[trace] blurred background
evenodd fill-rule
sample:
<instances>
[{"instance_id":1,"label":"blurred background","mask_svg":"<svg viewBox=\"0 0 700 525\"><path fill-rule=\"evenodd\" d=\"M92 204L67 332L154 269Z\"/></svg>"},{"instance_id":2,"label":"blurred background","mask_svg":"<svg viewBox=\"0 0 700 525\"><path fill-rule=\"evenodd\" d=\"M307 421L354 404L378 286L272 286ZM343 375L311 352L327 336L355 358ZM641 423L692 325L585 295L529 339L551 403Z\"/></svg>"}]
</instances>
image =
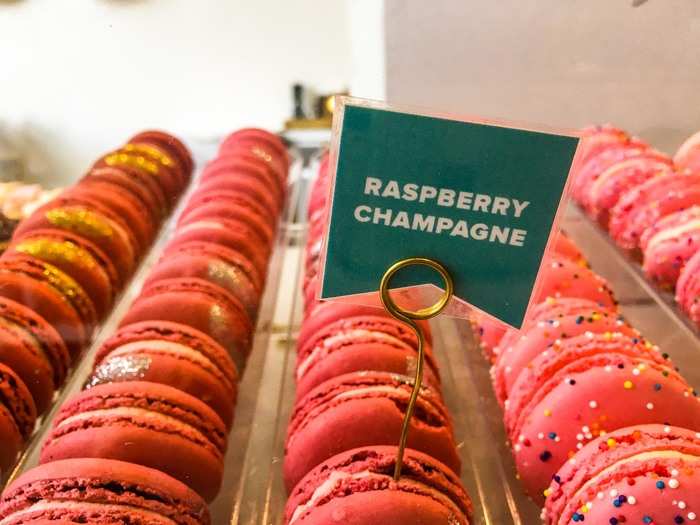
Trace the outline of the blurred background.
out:
<instances>
[{"instance_id":1,"label":"blurred background","mask_svg":"<svg viewBox=\"0 0 700 525\"><path fill-rule=\"evenodd\" d=\"M498 0L332 0L259 1L225 0L86 0L79 2L48 0L6 0L0 4L0 174L5 181L17 177L54 187L75 180L96 156L135 131L149 126L167 129L194 143L215 143L229 130L252 124L278 130L311 118L311 127L327 126L321 95L346 92L359 96L457 113L568 127L609 121L634 132L669 152L700 126L700 0Z\"/></svg>"}]
</instances>

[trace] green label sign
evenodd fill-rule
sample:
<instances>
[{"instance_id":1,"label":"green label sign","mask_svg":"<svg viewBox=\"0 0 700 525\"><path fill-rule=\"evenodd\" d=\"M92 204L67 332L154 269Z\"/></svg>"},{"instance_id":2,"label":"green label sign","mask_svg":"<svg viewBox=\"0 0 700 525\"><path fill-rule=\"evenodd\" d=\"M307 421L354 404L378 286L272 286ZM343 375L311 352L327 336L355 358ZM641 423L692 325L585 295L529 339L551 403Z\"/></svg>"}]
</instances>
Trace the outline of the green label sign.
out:
<instances>
[{"instance_id":1,"label":"green label sign","mask_svg":"<svg viewBox=\"0 0 700 525\"><path fill-rule=\"evenodd\" d=\"M579 141L577 137L413 114L368 106L348 99L339 109L335 154L337 161L323 275L321 298L326 299L376 292L383 274L397 260L409 257L429 257L447 266L454 280L456 297L514 326L520 326L525 316ZM396 288L429 284L442 285L439 277L427 268L413 267L399 273L393 281Z\"/></svg>"}]
</instances>

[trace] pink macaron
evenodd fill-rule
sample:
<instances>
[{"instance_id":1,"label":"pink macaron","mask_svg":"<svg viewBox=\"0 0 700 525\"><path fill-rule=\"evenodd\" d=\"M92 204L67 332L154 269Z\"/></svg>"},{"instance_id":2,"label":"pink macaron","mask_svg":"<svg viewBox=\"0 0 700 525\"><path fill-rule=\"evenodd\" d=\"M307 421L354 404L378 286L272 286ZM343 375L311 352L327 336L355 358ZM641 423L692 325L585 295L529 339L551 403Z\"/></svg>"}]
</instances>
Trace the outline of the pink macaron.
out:
<instances>
[{"instance_id":1,"label":"pink macaron","mask_svg":"<svg viewBox=\"0 0 700 525\"><path fill-rule=\"evenodd\" d=\"M674 156L674 160L680 168L700 173L700 132L697 132L686 140L679 148Z\"/></svg>"},{"instance_id":2,"label":"pink macaron","mask_svg":"<svg viewBox=\"0 0 700 525\"><path fill-rule=\"evenodd\" d=\"M676 285L676 300L680 306L689 316L693 322L700 325L700 250L690 258L682 269Z\"/></svg>"},{"instance_id":3,"label":"pink macaron","mask_svg":"<svg viewBox=\"0 0 700 525\"><path fill-rule=\"evenodd\" d=\"M614 308L616 304L611 288L604 279L587 268L566 258L558 257L552 257L543 268L533 301L539 303L550 297L556 298L567 297L572 297L590 300L605 308Z\"/></svg>"}]
</instances>

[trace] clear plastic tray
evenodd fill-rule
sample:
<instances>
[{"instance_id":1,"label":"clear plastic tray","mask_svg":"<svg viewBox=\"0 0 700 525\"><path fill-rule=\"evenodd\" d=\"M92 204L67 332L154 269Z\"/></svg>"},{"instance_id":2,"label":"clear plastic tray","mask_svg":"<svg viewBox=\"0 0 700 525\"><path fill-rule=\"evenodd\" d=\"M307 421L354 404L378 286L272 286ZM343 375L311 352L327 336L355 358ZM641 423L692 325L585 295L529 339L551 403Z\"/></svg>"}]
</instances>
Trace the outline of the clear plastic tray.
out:
<instances>
[{"instance_id":1,"label":"clear plastic tray","mask_svg":"<svg viewBox=\"0 0 700 525\"><path fill-rule=\"evenodd\" d=\"M286 498L282 477L282 465L286 428L294 397L293 371L295 356L295 339L302 316L301 286L303 249L306 233L305 202L316 165L302 169L300 160L293 169L288 204L279 232L260 314L252 353L240 387L236 418L229 442L223 488L211 507L213 524L277 525L281 523ZM445 400L453 416L455 432L463 464L463 481L475 504L474 523L479 525L534 524L539 523L539 509L525 497L516 478L501 419L501 412L491 389L487 364L474 341L468 324L460 319L440 318L432 322L436 356L441 370ZM623 313L648 337L669 352L693 385L700 385L699 342L694 329L675 308L670 297L656 290L645 281L638 268L614 247L601 231L571 206L565 218L564 227L579 245L597 271L610 280L620 300ZM56 405L79 389L89 373L93 355L102 340L111 334L140 288L141 282L172 231L173 218L161 237L59 398ZM11 477L36 464L43 434L49 425L44 423Z\"/></svg>"}]
</instances>

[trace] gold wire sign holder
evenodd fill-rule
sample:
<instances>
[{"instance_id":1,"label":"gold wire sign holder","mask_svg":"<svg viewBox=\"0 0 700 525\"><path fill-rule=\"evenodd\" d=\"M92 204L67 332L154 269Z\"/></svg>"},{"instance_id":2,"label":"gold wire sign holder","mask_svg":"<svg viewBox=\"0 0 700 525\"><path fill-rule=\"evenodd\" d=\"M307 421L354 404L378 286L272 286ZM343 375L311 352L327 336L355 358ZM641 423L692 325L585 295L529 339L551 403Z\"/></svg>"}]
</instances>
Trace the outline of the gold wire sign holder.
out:
<instances>
[{"instance_id":1,"label":"gold wire sign holder","mask_svg":"<svg viewBox=\"0 0 700 525\"><path fill-rule=\"evenodd\" d=\"M424 369L424 355L425 337L417 321L430 319L440 314L448 304L454 293L454 284L451 276L445 267L440 263L432 259L420 257L410 257L398 261L388 268L381 279L380 290L380 295L383 306L394 318L407 324L415 331L418 341L418 358L412 391L404 418L400 437L398 453L394 473L394 478L397 482L401 476L404 454L410 428L410 423L422 385ZM445 286L445 291L439 300L431 306L414 311L408 310L396 304L391 296L389 288L391 279L400 270L407 267L416 265L432 268L440 274Z\"/></svg>"}]
</instances>

